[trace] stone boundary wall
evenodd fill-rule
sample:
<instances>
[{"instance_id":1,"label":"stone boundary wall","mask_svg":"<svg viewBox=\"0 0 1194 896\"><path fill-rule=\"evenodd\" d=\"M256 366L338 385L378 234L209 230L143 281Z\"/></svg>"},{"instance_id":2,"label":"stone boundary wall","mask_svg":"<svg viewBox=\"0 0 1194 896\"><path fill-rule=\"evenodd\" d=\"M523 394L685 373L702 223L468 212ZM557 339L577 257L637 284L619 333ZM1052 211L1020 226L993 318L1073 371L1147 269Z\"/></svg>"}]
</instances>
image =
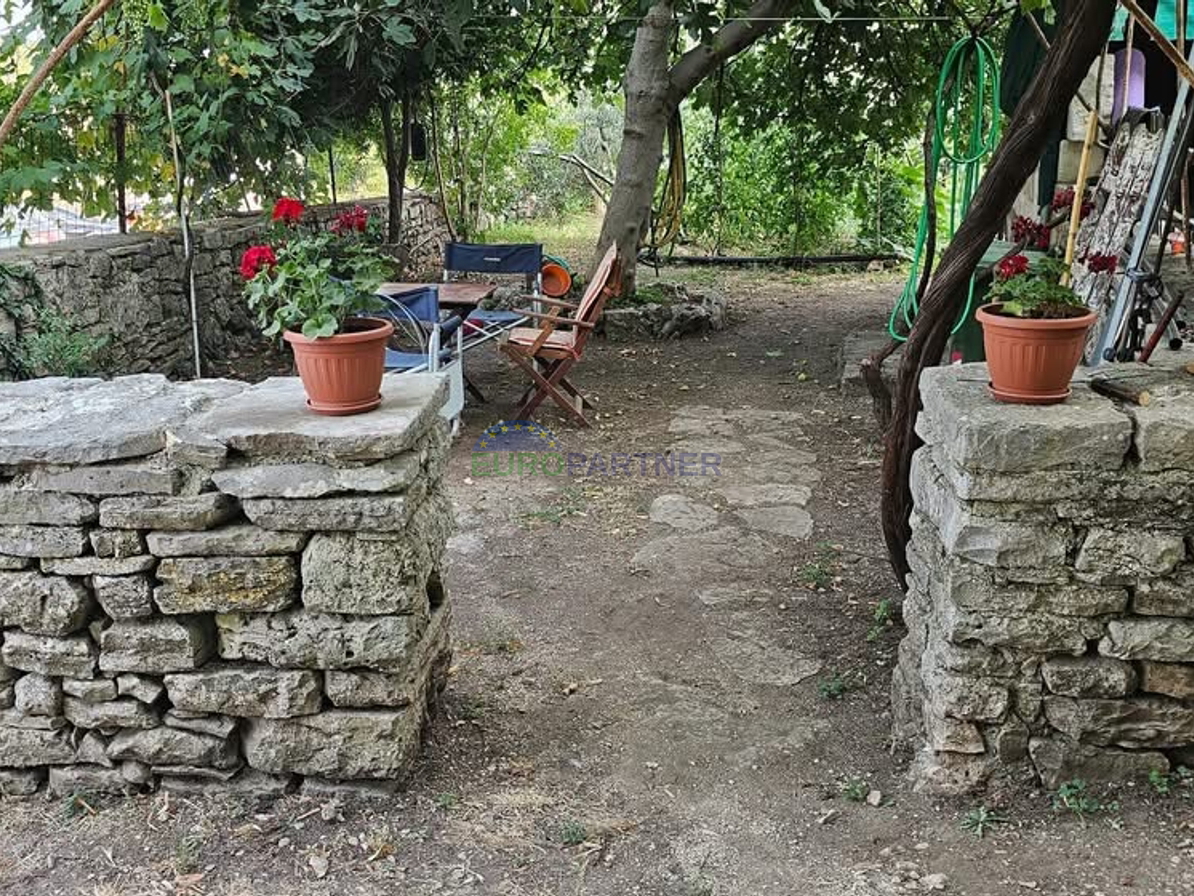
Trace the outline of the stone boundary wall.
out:
<instances>
[{"instance_id":1,"label":"stone boundary wall","mask_svg":"<svg viewBox=\"0 0 1194 896\"><path fill-rule=\"evenodd\" d=\"M23 249L0 250L0 264L33 271L48 306L91 335L108 338L102 367L113 374L155 372L174 377L192 376L191 319L180 231L168 231L94 237ZM238 268L241 252L261 238L265 214L253 212L196 224L194 272L199 313L201 352L206 363L222 365L242 355L269 351L271 344L262 338L244 300ZM441 271L443 246L448 238L444 215L430 195L408 190L405 196L403 245L409 253L408 269L418 275ZM14 333L32 325L31 295L0 296L0 333ZM375 199L308 208L309 219L329 223L338 213L359 203L386 220L386 199ZM0 280L0 292L20 286L18 282ZM0 355L0 379L4 374L4 361Z\"/></svg>"},{"instance_id":2,"label":"stone boundary wall","mask_svg":"<svg viewBox=\"0 0 1194 896\"><path fill-rule=\"evenodd\" d=\"M907 627L893 681L895 737L918 751L912 773L919 786L953 794L980 788L996 771L1032 771L1050 790L1073 778L1106 782L1139 778L1194 763L1194 376L1119 364L1108 375L1148 385L1154 400L1146 407L1113 403L1076 379L1072 396L1063 406L1037 407L996 404L988 395L985 364L928 369L920 382L924 407L917 429L926 444L915 454L912 476L915 503L909 559L912 572L903 611Z\"/></svg>"},{"instance_id":3,"label":"stone boundary wall","mask_svg":"<svg viewBox=\"0 0 1194 896\"><path fill-rule=\"evenodd\" d=\"M353 418L317 417L306 410L299 381L283 377L252 386L220 379L173 383L156 374L110 379L42 379L0 387L0 794L167 789L278 794L291 790L398 781L413 767L426 717L444 683L450 656L450 606L442 581L443 553L453 518L442 482L449 440L439 410L446 388L439 378L413 376L386 382L382 408Z\"/></svg>"}]
</instances>

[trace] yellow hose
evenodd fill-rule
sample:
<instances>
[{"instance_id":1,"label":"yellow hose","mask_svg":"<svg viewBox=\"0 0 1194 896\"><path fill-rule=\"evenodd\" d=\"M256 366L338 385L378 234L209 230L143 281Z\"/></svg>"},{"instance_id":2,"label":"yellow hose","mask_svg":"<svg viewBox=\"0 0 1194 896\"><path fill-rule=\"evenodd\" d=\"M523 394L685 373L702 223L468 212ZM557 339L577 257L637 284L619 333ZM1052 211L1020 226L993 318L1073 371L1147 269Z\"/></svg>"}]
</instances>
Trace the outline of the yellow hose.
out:
<instances>
[{"instance_id":1,"label":"yellow hose","mask_svg":"<svg viewBox=\"0 0 1194 896\"><path fill-rule=\"evenodd\" d=\"M657 252L662 247L674 243L680 233L683 209L686 199L687 181L683 131L680 114L677 108L669 121L668 130L669 164L657 211L652 218L649 248Z\"/></svg>"}]
</instances>

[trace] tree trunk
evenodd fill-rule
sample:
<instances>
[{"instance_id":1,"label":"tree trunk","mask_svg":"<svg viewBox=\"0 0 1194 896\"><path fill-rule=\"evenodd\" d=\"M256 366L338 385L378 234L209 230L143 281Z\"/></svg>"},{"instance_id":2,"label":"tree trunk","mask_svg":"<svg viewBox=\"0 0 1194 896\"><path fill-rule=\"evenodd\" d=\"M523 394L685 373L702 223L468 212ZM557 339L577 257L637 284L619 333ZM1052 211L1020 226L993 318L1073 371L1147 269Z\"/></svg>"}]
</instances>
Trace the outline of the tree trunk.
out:
<instances>
[{"instance_id":1,"label":"tree trunk","mask_svg":"<svg viewBox=\"0 0 1194 896\"><path fill-rule=\"evenodd\" d=\"M395 131L393 116L393 100L382 100L381 109L385 165L387 181L387 243L397 244L401 236L402 194L402 181L400 177L400 157L399 140Z\"/></svg>"},{"instance_id":2,"label":"tree trunk","mask_svg":"<svg viewBox=\"0 0 1194 896\"><path fill-rule=\"evenodd\" d=\"M457 206L459 226L462 239L467 240L473 236L469 223L468 176L467 141L462 141L461 136L460 108L463 98L453 104L452 119L454 179L457 185Z\"/></svg>"},{"instance_id":3,"label":"tree trunk","mask_svg":"<svg viewBox=\"0 0 1194 896\"><path fill-rule=\"evenodd\" d=\"M115 177L116 185L116 200L119 233L127 233L128 218L127 207L127 164L126 151L127 119L124 111L118 111L114 118Z\"/></svg>"},{"instance_id":4,"label":"tree trunk","mask_svg":"<svg viewBox=\"0 0 1194 896\"><path fill-rule=\"evenodd\" d=\"M435 93L434 88L429 88L428 92L429 110L431 126L431 143L434 153L434 164L437 187L440 203L444 216L446 227L450 241L455 242L456 236L452 221L452 214L447 201L443 170L441 162L441 148L440 132L438 124L438 110L435 100Z\"/></svg>"},{"instance_id":5,"label":"tree trunk","mask_svg":"<svg viewBox=\"0 0 1194 896\"><path fill-rule=\"evenodd\" d=\"M396 178L398 187L396 204L392 203L396 208L397 226L391 228L391 242L397 246L402 244L404 225L404 191L410 157L412 114L412 104L410 91L404 88L401 99L401 132L400 136Z\"/></svg>"},{"instance_id":6,"label":"tree trunk","mask_svg":"<svg viewBox=\"0 0 1194 896\"><path fill-rule=\"evenodd\" d=\"M681 102L710 74L729 59L778 26L799 5L793 0L756 0L742 15L723 26L710 40L684 53L669 69L668 64L674 24L674 10L672 0L656 0L639 24L624 80L625 107L622 145L619 153L615 181L603 221L593 266L612 241L618 244L622 292L634 291L637 253L649 220L668 121Z\"/></svg>"},{"instance_id":7,"label":"tree trunk","mask_svg":"<svg viewBox=\"0 0 1194 896\"><path fill-rule=\"evenodd\" d=\"M668 53L673 23L673 9L670 0L662 0L652 6L639 24L624 81L625 108L622 143L619 154L614 186L611 192L598 243L598 256L613 242L617 243L622 276L622 291L627 294L634 292L637 254L652 206L667 124L673 110L669 103Z\"/></svg>"},{"instance_id":8,"label":"tree trunk","mask_svg":"<svg viewBox=\"0 0 1194 896\"><path fill-rule=\"evenodd\" d=\"M912 501L909 478L912 455L920 444L914 428L920 408L919 381L924 368L939 364L954 321L965 301L967 282L1011 208L1015 197L1037 164L1045 146L1066 113L1066 109L1109 34L1115 0L1075 0L1031 86L1020 103L961 224L938 265L912 329L901 360L894 413L886 434L881 485L881 520L890 561L900 583L905 585L909 569L906 556Z\"/></svg>"}]
</instances>

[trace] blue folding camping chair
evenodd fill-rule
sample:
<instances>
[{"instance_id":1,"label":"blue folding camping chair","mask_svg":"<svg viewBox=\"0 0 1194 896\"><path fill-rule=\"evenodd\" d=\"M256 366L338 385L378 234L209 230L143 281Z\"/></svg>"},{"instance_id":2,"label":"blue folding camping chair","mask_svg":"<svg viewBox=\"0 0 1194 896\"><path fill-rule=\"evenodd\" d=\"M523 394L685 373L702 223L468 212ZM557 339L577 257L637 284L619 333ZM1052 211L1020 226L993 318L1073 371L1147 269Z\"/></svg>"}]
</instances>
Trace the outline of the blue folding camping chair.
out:
<instances>
[{"instance_id":1,"label":"blue folding camping chair","mask_svg":"<svg viewBox=\"0 0 1194 896\"><path fill-rule=\"evenodd\" d=\"M537 311L541 292L541 272L543 253L541 244L480 244L452 242L445 245L443 281L450 282L455 273L525 274L527 290ZM528 319L525 314L515 311L477 308L469 313L464 323L463 351L470 351L489 341L497 339L512 329L525 323ZM465 376L465 386L478 400L484 402L486 396Z\"/></svg>"},{"instance_id":2,"label":"blue folding camping chair","mask_svg":"<svg viewBox=\"0 0 1194 896\"><path fill-rule=\"evenodd\" d=\"M527 291L536 299L541 291L541 269L543 261L542 244L479 244L451 242L444 246L444 281L448 283L453 273L525 274Z\"/></svg>"},{"instance_id":3,"label":"blue folding camping chair","mask_svg":"<svg viewBox=\"0 0 1194 896\"><path fill-rule=\"evenodd\" d=\"M387 373L398 376L422 372L438 373L447 377L450 393L439 413L452 424L453 435L458 431L464 402L463 353L463 321L459 316L442 314L439 304L438 289L435 285L393 294L378 294L385 306L377 314L390 320L395 325L395 334L391 339L393 346L386 349L385 366Z\"/></svg>"}]
</instances>

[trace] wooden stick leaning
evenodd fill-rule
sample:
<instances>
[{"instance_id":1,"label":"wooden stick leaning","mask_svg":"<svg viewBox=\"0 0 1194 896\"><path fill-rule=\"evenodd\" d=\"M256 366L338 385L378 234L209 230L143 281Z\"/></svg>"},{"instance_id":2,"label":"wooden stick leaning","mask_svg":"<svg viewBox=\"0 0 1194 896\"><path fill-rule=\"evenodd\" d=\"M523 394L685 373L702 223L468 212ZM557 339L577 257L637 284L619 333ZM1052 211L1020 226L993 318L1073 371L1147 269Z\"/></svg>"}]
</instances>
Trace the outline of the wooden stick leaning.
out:
<instances>
[{"instance_id":1,"label":"wooden stick leaning","mask_svg":"<svg viewBox=\"0 0 1194 896\"><path fill-rule=\"evenodd\" d=\"M1082 218L1081 211L1085 194L1090 158L1097 134L1100 118L1098 104L1100 94L1106 56L1106 49L1100 57L1096 78L1096 104L1094 109L1089 113L1086 132L1074 192L1067 235L1064 258L1065 268L1060 281L1062 286L1069 286L1071 279L1071 266L1073 262L1077 234Z\"/></svg>"},{"instance_id":2,"label":"wooden stick leaning","mask_svg":"<svg viewBox=\"0 0 1194 896\"><path fill-rule=\"evenodd\" d=\"M1171 41L1167 39L1153 20L1144 11L1135 0L1118 0L1121 4L1132 16L1176 68L1180 76L1194 86L1194 71Z\"/></svg>"}]
</instances>

